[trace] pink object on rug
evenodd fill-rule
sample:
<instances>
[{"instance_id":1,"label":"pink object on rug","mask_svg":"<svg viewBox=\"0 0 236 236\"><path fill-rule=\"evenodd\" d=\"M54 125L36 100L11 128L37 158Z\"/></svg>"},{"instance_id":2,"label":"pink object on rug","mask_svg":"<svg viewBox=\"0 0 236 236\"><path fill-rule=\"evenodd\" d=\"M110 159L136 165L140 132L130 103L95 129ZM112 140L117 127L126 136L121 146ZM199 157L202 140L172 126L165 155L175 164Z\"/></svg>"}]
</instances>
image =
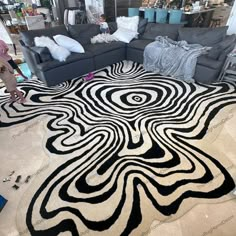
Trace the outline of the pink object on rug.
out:
<instances>
[{"instance_id":1,"label":"pink object on rug","mask_svg":"<svg viewBox=\"0 0 236 236\"><path fill-rule=\"evenodd\" d=\"M85 78L84 76L84 80L87 81L92 80L94 78L94 74L90 72Z\"/></svg>"}]
</instances>

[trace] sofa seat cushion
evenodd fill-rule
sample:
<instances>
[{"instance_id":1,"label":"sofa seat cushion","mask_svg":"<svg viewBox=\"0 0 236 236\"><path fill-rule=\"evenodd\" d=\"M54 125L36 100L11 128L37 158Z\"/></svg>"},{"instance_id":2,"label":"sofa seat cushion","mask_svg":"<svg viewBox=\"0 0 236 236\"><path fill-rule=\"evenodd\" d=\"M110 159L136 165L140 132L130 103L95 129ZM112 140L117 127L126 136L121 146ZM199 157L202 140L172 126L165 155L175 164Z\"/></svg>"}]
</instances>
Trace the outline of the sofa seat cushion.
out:
<instances>
[{"instance_id":1,"label":"sofa seat cushion","mask_svg":"<svg viewBox=\"0 0 236 236\"><path fill-rule=\"evenodd\" d=\"M164 24L152 23L148 23L146 26L144 34L139 38L143 39L156 40L154 39L158 36L166 36L173 40L177 40L178 36L178 32L179 28L183 27L183 25L179 24Z\"/></svg>"},{"instance_id":2,"label":"sofa seat cushion","mask_svg":"<svg viewBox=\"0 0 236 236\"><path fill-rule=\"evenodd\" d=\"M178 40L184 40L191 44L200 44L204 46L212 46L222 41L226 37L226 33L228 28L228 26L223 26L225 27L207 28L180 28L179 31L179 35Z\"/></svg>"},{"instance_id":3,"label":"sofa seat cushion","mask_svg":"<svg viewBox=\"0 0 236 236\"><path fill-rule=\"evenodd\" d=\"M106 53L110 51L111 51L122 48L126 47L126 44L122 42L113 42L109 43L101 43L86 45L84 46L85 50L86 53L87 51L93 54L94 55L98 55Z\"/></svg>"},{"instance_id":4,"label":"sofa seat cushion","mask_svg":"<svg viewBox=\"0 0 236 236\"><path fill-rule=\"evenodd\" d=\"M62 26L58 26L47 29L40 29L36 30L24 31L20 32L20 35L22 40L26 46L31 47L35 46L34 39L35 37L46 36L52 39L53 39L53 36L60 34L62 35L69 36L69 35L66 29L65 25L60 25Z\"/></svg>"},{"instance_id":5,"label":"sofa seat cushion","mask_svg":"<svg viewBox=\"0 0 236 236\"><path fill-rule=\"evenodd\" d=\"M142 39L144 40L134 40L130 42L127 46L129 48L133 48L141 50L144 50L147 45L152 42L154 41L152 40L146 40Z\"/></svg>"},{"instance_id":6,"label":"sofa seat cushion","mask_svg":"<svg viewBox=\"0 0 236 236\"><path fill-rule=\"evenodd\" d=\"M222 64L222 63L223 62L215 60L210 58L206 55L202 55L200 56L199 56L197 60L197 64L199 64L203 66L209 67L210 68L219 70L217 69L221 68Z\"/></svg>"},{"instance_id":7,"label":"sofa seat cushion","mask_svg":"<svg viewBox=\"0 0 236 236\"><path fill-rule=\"evenodd\" d=\"M68 25L68 29L70 36L84 46L85 45L87 45L91 43L91 38L100 33L100 26L95 24L80 24L76 25Z\"/></svg>"},{"instance_id":8,"label":"sofa seat cushion","mask_svg":"<svg viewBox=\"0 0 236 236\"><path fill-rule=\"evenodd\" d=\"M71 53L71 54L66 60L66 61L61 62L57 60L54 60L38 64L37 67L40 70L45 71L56 68L56 67L65 66L70 63L72 63L76 61L79 61L85 59L91 59L92 61L92 56L93 56L90 52L86 52L82 54L78 53Z\"/></svg>"}]
</instances>

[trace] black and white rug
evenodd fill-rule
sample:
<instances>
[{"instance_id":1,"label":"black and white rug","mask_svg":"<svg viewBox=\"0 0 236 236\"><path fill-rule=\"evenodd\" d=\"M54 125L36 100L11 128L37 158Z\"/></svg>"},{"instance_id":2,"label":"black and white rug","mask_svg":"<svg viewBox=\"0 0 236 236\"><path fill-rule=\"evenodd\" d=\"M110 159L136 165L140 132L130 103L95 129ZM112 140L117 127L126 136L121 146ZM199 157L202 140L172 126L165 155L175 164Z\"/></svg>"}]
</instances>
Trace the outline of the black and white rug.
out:
<instances>
[{"instance_id":1,"label":"black and white rug","mask_svg":"<svg viewBox=\"0 0 236 236\"><path fill-rule=\"evenodd\" d=\"M24 124L34 119L47 119L46 136L43 145L47 153L58 156L58 163L54 162L38 175L23 199L18 214L18 226L22 235L44 236L65 235L147 235L148 228L153 220L171 221L181 216L198 203L214 203L232 198L230 193L234 188L234 168L226 156L218 155L212 157L212 147L208 137L212 135L219 125L221 120L236 110L236 85L232 82L223 82L212 85L190 84L171 78L164 77L144 71L141 65L125 61L106 68L96 73L94 79L88 82L83 82L79 79L71 81L49 88L35 79L20 86L28 101L25 105L7 103L9 97L4 88L0 88L1 131L6 132L10 127ZM205 139L208 149L201 147Z\"/></svg>"}]
</instances>

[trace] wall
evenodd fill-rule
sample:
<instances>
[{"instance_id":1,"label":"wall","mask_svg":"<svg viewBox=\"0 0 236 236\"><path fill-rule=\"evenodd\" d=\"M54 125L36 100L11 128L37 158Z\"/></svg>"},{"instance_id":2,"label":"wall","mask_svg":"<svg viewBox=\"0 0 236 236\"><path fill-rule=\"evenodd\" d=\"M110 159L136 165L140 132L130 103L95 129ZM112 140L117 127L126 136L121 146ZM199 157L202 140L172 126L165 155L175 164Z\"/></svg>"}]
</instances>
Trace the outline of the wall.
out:
<instances>
[{"instance_id":1,"label":"wall","mask_svg":"<svg viewBox=\"0 0 236 236\"><path fill-rule=\"evenodd\" d=\"M230 16L228 20L227 24L229 27L229 28L227 32L227 34L231 35L232 34L236 34L236 0L234 2L234 3Z\"/></svg>"}]
</instances>

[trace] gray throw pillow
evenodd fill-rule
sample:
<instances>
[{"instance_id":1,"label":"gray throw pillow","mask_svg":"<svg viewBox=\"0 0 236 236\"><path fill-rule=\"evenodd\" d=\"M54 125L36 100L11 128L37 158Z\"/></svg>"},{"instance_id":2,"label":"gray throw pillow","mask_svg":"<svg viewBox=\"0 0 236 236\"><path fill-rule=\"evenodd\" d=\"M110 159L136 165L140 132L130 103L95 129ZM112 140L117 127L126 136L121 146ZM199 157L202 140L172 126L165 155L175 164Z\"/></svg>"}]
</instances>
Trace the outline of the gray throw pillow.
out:
<instances>
[{"instance_id":1,"label":"gray throw pillow","mask_svg":"<svg viewBox=\"0 0 236 236\"><path fill-rule=\"evenodd\" d=\"M145 31L146 27L146 26L148 22L148 19L144 18L146 19L140 18L139 20L138 31L140 37Z\"/></svg>"},{"instance_id":2,"label":"gray throw pillow","mask_svg":"<svg viewBox=\"0 0 236 236\"><path fill-rule=\"evenodd\" d=\"M44 47L39 47L33 46L35 47L31 47L30 49L37 53L38 55L39 53L40 62L45 62L53 60L53 59L48 48Z\"/></svg>"},{"instance_id":3,"label":"gray throw pillow","mask_svg":"<svg viewBox=\"0 0 236 236\"><path fill-rule=\"evenodd\" d=\"M228 27L229 26L223 26L225 27L209 28L183 28L179 29L179 35L178 40L184 40L191 44L196 44L194 43L200 44L204 46L212 46L220 42L225 38Z\"/></svg>"},{"instance_id":4,"label":"gray throw pillow","mask_svg":"<svg viewBox=\"0 0 236 236\"><path fill-rule=\"evenodd\" d=\"M178 36L178 29L184 26L181 24L164 24L152 23L148 23L146 26L144 34L140 37L141 39L156 40L154 39L158 36L166 36L171 39L173 40L177 40Z\"/></svg>"},{"instance_id":5,"label":"gray throw pillow","mask_svg":"<svg viewBox=\"0 0 236 236\"><path fill-rule=\"evenodd\" d=\"M117 29L117 23L115 22L109 22L108 25L110 33L111 34L113 34Z\"/></svg>"},{"instance_id":6,"label":"gray throw pillow","mask_svg":"<svg viewBox=\"0 0 236 236\"><path fill-rule=\"evenodd\" d=\"M231 36L226 36L226 38L222 41L214 45L210 51L209 50L208 57L209 57L216 60L218 59L222 52L223 51L229 47L231 47L231 46L236 44L236 35L229 35Z\"/></svg>"}]
</instances>

